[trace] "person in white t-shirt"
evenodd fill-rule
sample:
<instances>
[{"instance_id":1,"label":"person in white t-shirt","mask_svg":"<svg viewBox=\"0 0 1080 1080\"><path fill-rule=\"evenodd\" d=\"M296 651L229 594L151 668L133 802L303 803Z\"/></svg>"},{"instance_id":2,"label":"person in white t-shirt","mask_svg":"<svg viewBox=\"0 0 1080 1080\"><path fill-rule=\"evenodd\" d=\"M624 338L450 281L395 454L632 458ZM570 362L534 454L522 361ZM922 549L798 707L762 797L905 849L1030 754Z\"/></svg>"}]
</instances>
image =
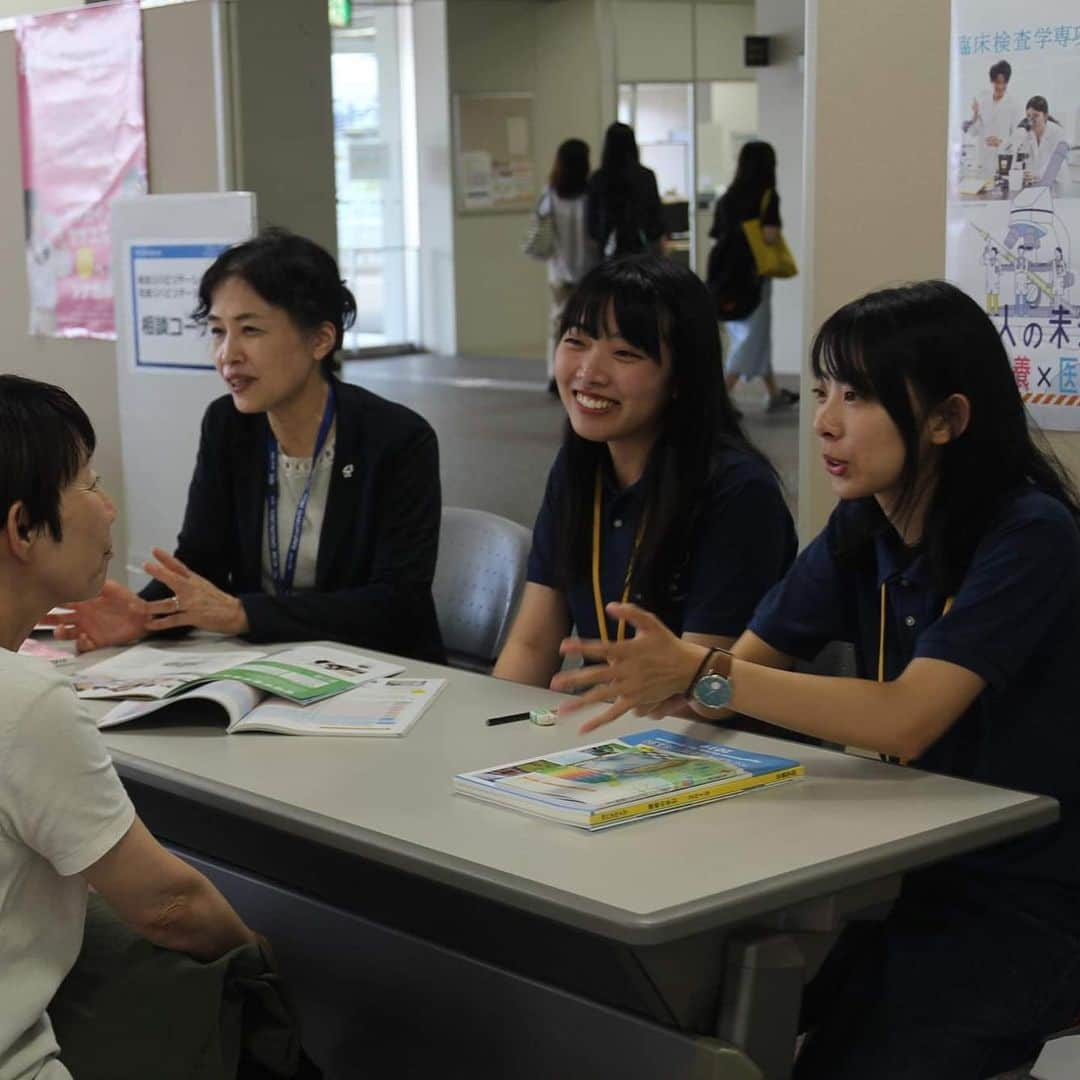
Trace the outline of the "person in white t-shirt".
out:
<instances>
[{"instance_id":1,"label":"person in white t-shirt","mask_svg":"<svg viewBox=\"0 0 1080 1080\"><path fill-rule=\"evenodd\" d=\"M34 626L51 607L67 599L94 597L101 590L111 552L111 525L117 513L90 464L96 438L87 415L67 393L57 387L12 375L0 375L0 679L5 705L0 712L0 1080L70 1080L45 1010L76 959L82 942L88 885L95 889L122 920L153 943L203 959L217 958L234 947L259 940L207 879L160 846L137 817L92 719L82 710L67 681L41 661L15 654Z\"/></svg>"},{"instance_id":2,"label":"person in white t-shirt","mask_svg":"<svg viewBox=\"0 0 1080 1080\"><path fill-rule=\"evenodd\" d=\"M558 147L547 187L538 203L537 214L552 217L555 249L546 262L551 298L547 360L548 392L557 398L554 353L561 336L560 329L562 314L570 295L584 276L599 261L599 250L587 231L586 214L586 193L590 167L589 147L582 139L572 138L566 140Z\"/></svg>"}]
</instances>

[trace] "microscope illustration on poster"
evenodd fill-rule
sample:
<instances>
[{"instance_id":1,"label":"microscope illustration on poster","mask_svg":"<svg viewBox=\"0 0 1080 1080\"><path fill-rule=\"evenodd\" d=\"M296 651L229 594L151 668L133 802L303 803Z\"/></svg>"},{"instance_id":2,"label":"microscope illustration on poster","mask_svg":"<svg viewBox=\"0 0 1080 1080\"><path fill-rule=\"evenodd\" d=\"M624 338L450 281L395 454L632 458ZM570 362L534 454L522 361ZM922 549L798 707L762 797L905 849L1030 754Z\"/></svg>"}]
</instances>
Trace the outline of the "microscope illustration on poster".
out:
<instances>
[{"instance_id":1,"label":"microscope illustration on poster","mask_svg":"<svg viewBox=\"0 0 1080 1080\"><path fill-rule=\"evenodd\" d=\"M1080 27L1068 1L1042 0L1036 13L1016 0L953 0L947 219L946 276L980 302L994 323L1008 354L1021 397L1040 426L1053 430L1080 430L1080 251L1074 251L1073 238L1080 238Z\"/></svg>"},{"instance_id":2,"label":"microscope illustration on poster","mask_svg":"<svg viewBox=\"0 0 1080 1080\"><path fill-rule=\"evenodd\" d=\"M981 262L984 269L984 306L988 315L1004 320L1006 307L1017 321L1034 320L1061 328L1069 325L1077 312L1072 301L1072 291L1078 277L1072 267L1070 235L1063 219L1055 213L1049 188L1025 188L1011 203L1007 232L997 237L975 221L968 222L982 243Z\"/></svg>"}]
</instances>

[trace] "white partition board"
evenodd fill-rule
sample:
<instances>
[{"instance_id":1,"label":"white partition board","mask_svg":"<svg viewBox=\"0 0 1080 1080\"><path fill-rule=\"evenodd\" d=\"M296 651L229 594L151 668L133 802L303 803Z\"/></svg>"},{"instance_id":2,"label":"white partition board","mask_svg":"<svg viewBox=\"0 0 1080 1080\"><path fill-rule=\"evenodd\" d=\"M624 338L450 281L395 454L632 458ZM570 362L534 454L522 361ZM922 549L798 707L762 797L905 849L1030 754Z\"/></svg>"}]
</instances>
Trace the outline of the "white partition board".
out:
<instances>
[{"instance_id":1,"label":"white partition board","mask_svg":"<svg viewBox=\"0 0 1080 1080\"><path fill-rule=\"evenodd\" d=\"M251 237L256 230L256 203L252 193L233 192L183 195L150 195L116 201L112 214L114 284L116 304L118 394L123 468L122 490L126 514L128 565L141 565L155 545L172 549L182 518L196 454L201 419L207 405L224 391L221 379L211 364L208 343L191 336L191 367L176 362L176 342L171 342L169 366L150 366L137 362L140 325L134 312L140 296L132 271L132 248L137 245L229 245ZM129 583L137 587L146 582L145 575L128 573ZM147 357L145 332L142 343L142 359ZM173 308L177 307L178 297L168 297ZM175 324L169 321L162 333L168 333ZM189 287L191 283L177 282L178 289ZM124 580L119 566L114 575Z\"/></svg>"}]
</instances>

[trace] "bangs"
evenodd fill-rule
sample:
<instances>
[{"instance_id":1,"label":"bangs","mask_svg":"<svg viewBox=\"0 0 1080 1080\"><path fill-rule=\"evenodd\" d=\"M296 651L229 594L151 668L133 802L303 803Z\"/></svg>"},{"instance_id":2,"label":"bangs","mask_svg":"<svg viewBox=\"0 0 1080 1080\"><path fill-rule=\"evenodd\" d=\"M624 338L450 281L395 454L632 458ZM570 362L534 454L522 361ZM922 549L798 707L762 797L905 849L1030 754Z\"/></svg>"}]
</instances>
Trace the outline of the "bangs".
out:
<instances>
[{"instance_id":1,"label":"bangs","mask_svg":"<svg viewBox=\"0 0 1080 1080\"><path fill-rule=\"evenodd\" d=\"M811 368L815 379L824 379L849 386L866 399L876 399L880 396L868 367L866 343L855 319L844 320L838 317L844 313L842 309L824 323L813 341L811 353Z\"/></svg>"},{"instance_id":2,"label":"bangs","mask_svg":"<svg viewBox=\"0 0 1080 1080\"><path fill-rule=\"evenodd\" d=\"M567 303L560 324L560 338L572 329L579 329L593 338L611 337L615 333L657 363L661 363L661 344L670 344L668 331L671 324L670 314L652 286L636 274L620 273L616 262L589 274Z\"/></svg>"}]
</instances>

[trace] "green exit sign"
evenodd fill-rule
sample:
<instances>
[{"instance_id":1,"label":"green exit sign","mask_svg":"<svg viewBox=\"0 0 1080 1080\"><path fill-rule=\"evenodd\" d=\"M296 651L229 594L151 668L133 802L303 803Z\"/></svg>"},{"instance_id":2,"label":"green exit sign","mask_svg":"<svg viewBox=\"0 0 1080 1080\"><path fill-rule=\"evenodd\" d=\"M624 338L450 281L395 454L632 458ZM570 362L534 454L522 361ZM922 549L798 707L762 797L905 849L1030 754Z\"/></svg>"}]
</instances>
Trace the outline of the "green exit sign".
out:
<instances>
[{"instance_id":1,"label":"green exit sign","mask_svg":"<svg viewBox=\"0 0 1080 1080\"><path fill-rule=\"evenodd\" d=\"M347 28L351 26L352 8L351 0L328 0L328 9L330 25L335 28Z\"/></svg>"}]
</instances>

